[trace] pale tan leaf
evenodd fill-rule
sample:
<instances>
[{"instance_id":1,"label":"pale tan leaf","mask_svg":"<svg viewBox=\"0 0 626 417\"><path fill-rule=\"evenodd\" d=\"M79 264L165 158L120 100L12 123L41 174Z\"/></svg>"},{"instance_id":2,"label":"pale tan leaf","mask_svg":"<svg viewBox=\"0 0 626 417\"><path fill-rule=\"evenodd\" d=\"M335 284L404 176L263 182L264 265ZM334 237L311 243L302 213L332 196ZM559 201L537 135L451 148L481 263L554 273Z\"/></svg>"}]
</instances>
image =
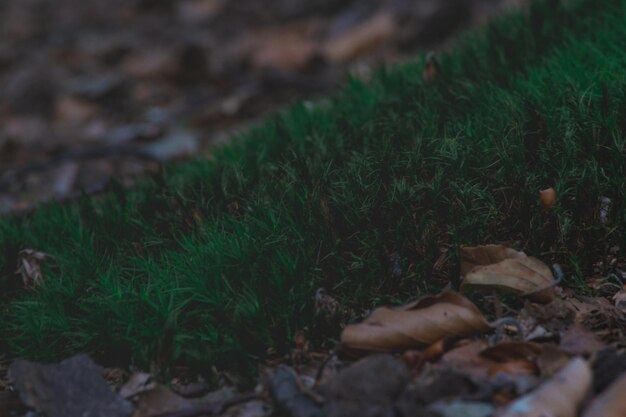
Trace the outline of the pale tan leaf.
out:
<instances>
[{"instance_id":1,"label":"pale tan leaf","mask_svg":"<svg viewBox=\"0 0 626 417\"><path fill-rule=\"evenodd\" d=\"M508 259L523 258L528 256L524 252L518 251L503 245L498 245L490 244L471 247L462 247L460 252L461 258L461 275L464 276L477 266L482 266L494 264L502 261Z\"/></svg>"},{"instance_id":2,"label":"pale tan leaf","mask_svg":"<svg viewBox=\"0 0 626 417\"><path fill-rule=\"evenodd\" d=\"M554 289L555 281L550 268L538 259L531 257L517 257L519 258L507 259L494 264L477 267L467 274L462 282L461 288L476 287L499 289L512 292L519 295L528 295L531 300L542 303L551 301L554 297Z\"/></svg>"},{"instance_id":3,"label":"pale tan leaf","mask_svg":"<svg viewBox=\"0 0 626 417\"><path fill-rule=\"evenodd\" d=\"M445 337L452 336L468 336L487 331L491 327L476 306L465 297L457 293L449 291L436 296L429 296L417 301L398 308L381 307L375 310L370 317L361 323L347 326L342 332L341 339L343 347L349 349L372 351L400 351L419 346L431 344Z\"/></svg>"},{"instance_id":4,"label":"pale tan leaf","mask_svg":"<svg viewBox=\"0 0 626 417\"><path fill-rule=\"evenodd\" d=\"M609 386L609 388L593 401L591 405L587 408L583 414L583 417L621 417L626 416L626 395L623 394L626 392L626 373L623 374Z\"/></svg>"},{"instance_id":5,"label":"pale tan leaf","mask_svg":"<svg viewBox=\"0 0 626 417\"><path fill-rule=\"evenodd\" d=\"M591 386L592 380L592 372L588 363L580 358L573 359L555 375L532 392L520 398L511 404L500 417L575 417L579 407Z\"/></svg>"}]
</instances>

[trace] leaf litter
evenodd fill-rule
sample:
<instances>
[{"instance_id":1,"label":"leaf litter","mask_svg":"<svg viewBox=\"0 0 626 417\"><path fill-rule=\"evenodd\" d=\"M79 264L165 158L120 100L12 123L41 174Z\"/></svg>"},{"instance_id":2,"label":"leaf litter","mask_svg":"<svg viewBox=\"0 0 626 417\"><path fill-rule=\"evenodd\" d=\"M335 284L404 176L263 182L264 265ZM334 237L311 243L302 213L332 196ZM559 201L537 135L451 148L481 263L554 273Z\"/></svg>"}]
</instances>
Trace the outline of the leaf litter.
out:
<instances>
[{"instance_id":1,"label":"leaf litter","mask_svg":"<svg viewBox=\"0 0 626 417\"><path fill-rule=\"evenodd\" d=\"M559 287L548 267L537 259L501 244L462 248L460 270L465 279L488 269L489 283L472 283L476 288L523 301L519 309L509 308L511 316L489 321L486 314L464 294L449 290L397 307L378 307L363 321L344 326L339 344L329 352L314 351L304 329L294 336L295 347L289 358L279 359L264 370L253 392L242 392L226 380L217 391L206 393L207 384L202 380L185 382L175 377L168 386L148 373L100 370L85 354L51 366L18 360L10 369L9 382L22 401L11 405L13 410L26 406L32 410L57 415L51 404L70 417L98 405L88 394L81 395L83 387L96 386L108 405L101 404L103 410L117 403L116 415L139 417L187 417L213 415L252 417L271 415L299 417L332 416L407 416L447 417L451 416L490 417L570 417L623 416L626 405L621 394L626 384L626 353L622 352L626 317L620 303L622 291L603 297L583 296ZM317 289L314 299L317 313L334 316L340 305L327 290ZM547 283L552 292L550 297L532 297L533 290L544 291ZM85 364L85 371L71 366L77 361ZM115 382L107 389L103 377ZM69 405L80 411L68 410Z\"/></svg>"}]
</instances>

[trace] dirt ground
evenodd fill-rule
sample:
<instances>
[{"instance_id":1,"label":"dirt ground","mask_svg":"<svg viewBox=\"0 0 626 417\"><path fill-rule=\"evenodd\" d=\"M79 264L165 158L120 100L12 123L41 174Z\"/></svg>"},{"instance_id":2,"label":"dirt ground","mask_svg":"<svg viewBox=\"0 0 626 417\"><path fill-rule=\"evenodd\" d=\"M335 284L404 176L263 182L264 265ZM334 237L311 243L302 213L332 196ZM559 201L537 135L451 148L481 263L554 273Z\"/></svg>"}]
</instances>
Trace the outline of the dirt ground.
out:
<instances>
[{"instance_id":1,"label":"dirt ground","mask_svg":"<svg viewBox=\"0 0 626 417\"><path fill-rule=\"evenodd\" d=\"M141 174L157 169L162 162L198 155L209 155L211 146L226 140L230 133L259 120L263 115L296 99L313 98L336 87L349 73L366 79L375 66L416 55L417 51L442 48L460 29L483 22L500 9L517 6L518 0L265 0L223 0L54 0L0 0L0 213L25 212L46 201L61 201L105 189L112 177L129 186Z\"/></svg>"}]
</instances>

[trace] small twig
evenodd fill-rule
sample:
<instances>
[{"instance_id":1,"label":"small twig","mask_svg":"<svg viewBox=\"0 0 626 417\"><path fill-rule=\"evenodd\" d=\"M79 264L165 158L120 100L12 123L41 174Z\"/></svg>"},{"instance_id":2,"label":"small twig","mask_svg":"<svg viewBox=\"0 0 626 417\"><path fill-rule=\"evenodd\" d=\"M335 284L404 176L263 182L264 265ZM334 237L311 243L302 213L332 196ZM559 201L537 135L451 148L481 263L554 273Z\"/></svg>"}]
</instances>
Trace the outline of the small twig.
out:
<instances>
[{"instance_id":1,"label":"small twig","mask_svg":"<svg viewBox=\"0 0 626 417\"><path fill-rule=\"evenodd\" d=\"M174 412L164 413L152 416L153 417L197 417L207 415L215 416L224 413L229 408L238 404L255 400L259 400L264 397L258 393L252 393L250 394L246 394L223 401L210 404L196 406L186 409Z\"/></svg>"}]
</instances>

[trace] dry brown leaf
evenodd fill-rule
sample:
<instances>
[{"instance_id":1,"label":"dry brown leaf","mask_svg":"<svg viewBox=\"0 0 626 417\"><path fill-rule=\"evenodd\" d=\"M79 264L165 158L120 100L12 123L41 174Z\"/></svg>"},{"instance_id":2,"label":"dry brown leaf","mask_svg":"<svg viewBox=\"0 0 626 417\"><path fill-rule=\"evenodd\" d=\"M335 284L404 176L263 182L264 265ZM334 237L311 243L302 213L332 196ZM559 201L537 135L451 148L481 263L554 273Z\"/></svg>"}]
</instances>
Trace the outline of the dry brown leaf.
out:
<instances>
[{"instance_id":1,"label":"dry brown leaf","mask_svg":"<svg viewBox=\"0 0 626 417\"><path fill-rule=\"evenodd\" d=\"M524 258L528 256L523 252L501 245L490 244L488 245L481 245L473 247L462 247L460 252L461 258L461 275L464 276L476 267L489 265L497 263L507 259Z\"/></svg>"},{"instance_id":2,"label":"dry brown leaf","mask_svg":"<svg viewBox=\"0 0 626 417\"><path fill-rule=\"evenodd\" d=\"M383 43L391 39L395 32L396 26L393 15L386 10L377 14L371 18L335 38L330 39L324 47L324 55L330 62L344 62L349 61L365 53L367 53L377 48Z\"/></svg>"},{"instance_id":3,"label":"dry brown leaf","mask_svg":"<svg viewBox=\"0 0 626 417\"><path fill-rule=\"evenodd\" d=\"M481 340L465 341L457 347L445 353L440 362L443 366L450 366L461 370L474 377L482 378L487 376L488 368L494 363L489 359L480 356L480 352L488 347L487 341Z\"/></svg>"},{"instance_id":4,"label":"dry brown leaf","mask_svg":"<svg viewBox=\"0 0 626 417\"><path fill-rule=\"evenodd\" d=\"M546 209L553 207L556 205L557 197L556 192L554 188L546 188L548 189L541 190L539 193L540 198L543 208Z\"/></svg>"},{"instance_id":5,"label":"dry brown leaf","mask_svg":"<svg viewBox=\"0 0 626 417\"><path fill-rule=\"evenodd\" d=\"M561 348L570 353L578 355L590 355L600 350L604 349L606 345L600 341L598 337L579 323L576 323L566 330L561 337L559 344Z\"/></svg>"},{"instance_id":6,"label":"dry brown leaf","mask_svg":"<svg viewBox=\"0 0 626 417\"><path fill-rule=\"evenodd\" d=\"M511 404L500 417L576 417L578 409L590 388L592 381L592 372L588 363L580 358L573 359L554 376L531 393L520 398Z\"/></svg>"},{"instance_id":7,"label":"dry brown leaf","mask_svg":"<svg viewBox=\"0 0 626 417\"><path fill-rule=\"evenodd\" d=\"M538 259L526 256L506 259L494 264L476 267L466 274L460 288L475 287L501 289L525 296L536 302L543 303L549 302L555 298L554 287L555 281L550 268Z\"/></svg>"},{"instance_id":8,"label":"dry brown leaf","mask_svg":"<svg viewBox=\"0 0 626 417\"><path fill-rule=\"evenodd\" d=\"M481 352L481 356L498 361L505 361L513 359L519 359L537 357L542 351L542 344L531 342L515 342L503 342L485 349Z\"/></svg>"},{"instance_id":9,"label":"dry brown leaf","mask_svg":"<svg viewBox=\"0 0 626 417\"><path fill-rule=\"evenodd\" d=\"M363 322L348 326L342 331L341 338L342 346L347 349L384 352L401 351L415 347L434 343L445 337L455 336L460 337L469 336L487 331L491 327L476 306L466 298L458 293L449 291L436 296L428 296L417 301L398 308L381 307L377 309Z\"/></svg>"},{"instance_id":10,"label":"dry brown leaf","mask_svg":"<svg viewBox=\"0 0 626 417\"><path fill-rule=\"evenodd\" d=\"M488 376L495 376L503 374L512 376L519 375L529 375L536 376L539 372L539 371L535 363L527 359L513 359L508 361L494 364L489 367L488 372Z\"/></svg>"},{"instance_id":11,"label":"dry brown leaf","mask_svg":"<svg viewBox=\"0 0 626 417\"><path fill-rule=\"evenodd\" d=\"M481 352L481 356L490 359L502 365L492 366L489 370L490 375L498 372L513 373L525 372L534 375L552 375L564 366L570 360L571 355L554 344L516 341L517 342L504 342L488 348Z\"/></svg>"},{"instance_id":12,"label":"dry brown leaf","mask_svg":"<svg viewBox=\"0 0 626 417\"><path fill-rule=\"evenodd\" d=\"M619 378L612 383L607 390L597 397L585 411L582 417L621 417L626 416L626 395L623 394L626 392L626 374L622 374Z\"/></svg>"}]
</instances>

